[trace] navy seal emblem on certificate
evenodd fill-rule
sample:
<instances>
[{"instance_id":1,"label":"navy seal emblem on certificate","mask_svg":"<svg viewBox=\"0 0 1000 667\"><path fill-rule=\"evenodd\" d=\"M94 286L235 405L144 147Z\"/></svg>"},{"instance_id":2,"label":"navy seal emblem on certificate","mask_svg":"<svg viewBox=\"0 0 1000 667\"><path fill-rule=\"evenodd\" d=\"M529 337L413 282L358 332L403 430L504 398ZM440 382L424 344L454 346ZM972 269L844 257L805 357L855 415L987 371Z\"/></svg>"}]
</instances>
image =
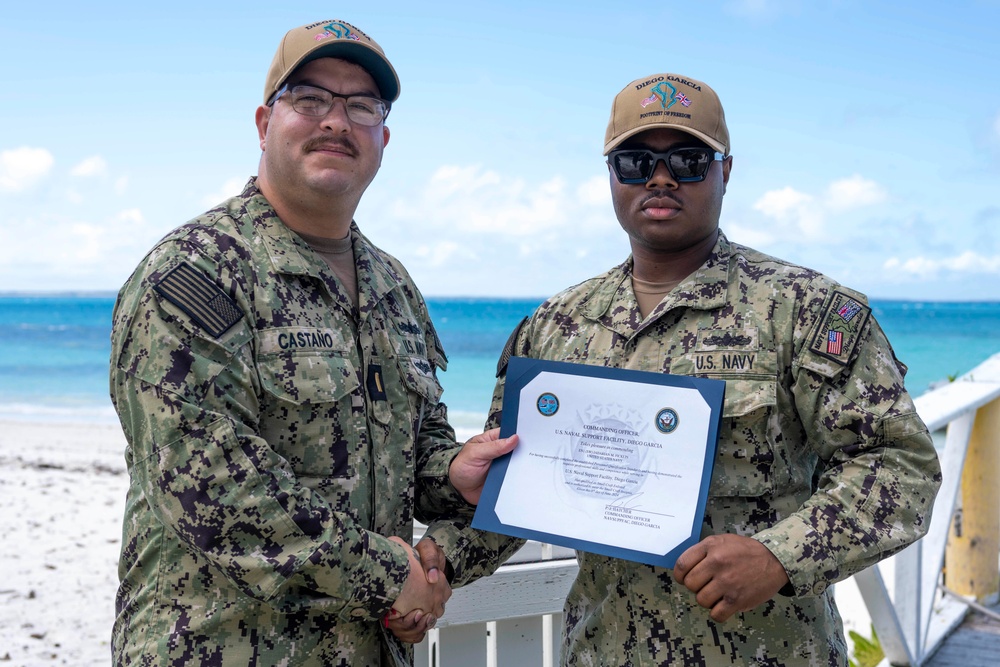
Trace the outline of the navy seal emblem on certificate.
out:
<instances>
[{"instance_id":1,"label":"navy seal emblem on certificate","mask_svg":"<svg viewBox=\"0 0 1000 667\"><path fill-rule=\"evenodd\" d=\"M560 362L511 357L507 370L500 435L519 434L519 446L510 454L493 461L472 525L476 528L605 555L670 568L682 552L699 541L718 438L725 388L725 381Z\"/></svg>"},{"instance_id":2,"label":"navy seal emblem on certificate","mask_svg":"<svg viewBox=\"0 0 1000 667\"><path fill-rule=\"evenodd\" d=\"M677 427L679 418L676 411L671 408L665 408L657 414L656 421L656 428L662 433L672 433Z\"/></svg>"}]
</instances>

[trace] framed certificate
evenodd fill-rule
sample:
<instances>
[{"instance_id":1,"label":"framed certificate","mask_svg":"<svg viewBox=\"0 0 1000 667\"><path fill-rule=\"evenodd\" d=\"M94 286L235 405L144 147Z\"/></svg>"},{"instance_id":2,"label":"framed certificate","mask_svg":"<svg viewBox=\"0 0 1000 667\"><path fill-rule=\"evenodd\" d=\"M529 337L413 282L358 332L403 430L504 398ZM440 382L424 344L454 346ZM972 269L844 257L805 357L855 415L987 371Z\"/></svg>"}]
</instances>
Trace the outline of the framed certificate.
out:
<instances>
[{"instance_id":1,"label":"framed certificate","mask_svg":"<svg viewBox=\"0 0 1000 667\"><path fill-rule=\"evenodd\" d=\"M725 381L568 363L511 357L507 370L500 435L519 434L518 448L493 462L472 524L476 528L669 568L683 551L699 541L717 443L725 389Z\"/></svg>"}]
</instances>

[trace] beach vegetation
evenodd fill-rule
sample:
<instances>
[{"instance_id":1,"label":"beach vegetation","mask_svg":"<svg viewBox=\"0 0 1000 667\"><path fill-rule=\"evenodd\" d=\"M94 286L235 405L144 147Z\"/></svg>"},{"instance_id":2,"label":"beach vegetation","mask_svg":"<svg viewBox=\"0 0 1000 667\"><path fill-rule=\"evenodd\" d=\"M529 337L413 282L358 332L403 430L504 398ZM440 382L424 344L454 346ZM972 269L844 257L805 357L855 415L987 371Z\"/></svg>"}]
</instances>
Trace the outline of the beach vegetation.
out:
<instances>
[{"instance_id":1,"label":"beach vegetation","mask_svg":"<svg viewBox=\"0 0 1000 667\"><path fill-rule=\"evenodd\" d=\"M871 637L867 638L853 630L849 631L849 636L853 644L853 656L849 661L850 667L876 667L885 657L874 627L872 624L871 629Z\"/></svg>"}]
</instances>

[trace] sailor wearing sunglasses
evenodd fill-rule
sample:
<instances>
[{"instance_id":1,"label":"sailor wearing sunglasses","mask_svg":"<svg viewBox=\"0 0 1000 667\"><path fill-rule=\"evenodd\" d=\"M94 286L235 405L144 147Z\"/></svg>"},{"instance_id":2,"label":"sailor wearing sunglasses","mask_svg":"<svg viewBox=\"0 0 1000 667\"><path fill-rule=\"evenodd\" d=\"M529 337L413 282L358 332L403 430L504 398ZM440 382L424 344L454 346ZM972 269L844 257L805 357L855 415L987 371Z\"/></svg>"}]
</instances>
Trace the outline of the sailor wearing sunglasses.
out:
<instances>
[{"instance_id":1,"label":"sailor wearing sunglasses","mask_svg":"<svg viewBox=\"0 0 1000 667\"><path fill-rule=\"evenodd\" d=\"M657 74L631 82L615 97L604 143L614 211L631 244L631 255L620 265L548 299L522 324L501 359L520 356L720 379L726 382L724 412L700 542L683 553L672 570L578 551L580 571L564 605L563 665L766 665L780 667L847 665L844 633L829 586L906 547L925 533L941 473L932 442L903 385L904 365L897 361L864 296L820 274L730 241L719 229L722 207L733 164L725 116L718 95L705 83L675 74ZM489 422L498 423L505 384L500 376Z\"/></svg>"}]
</instances>

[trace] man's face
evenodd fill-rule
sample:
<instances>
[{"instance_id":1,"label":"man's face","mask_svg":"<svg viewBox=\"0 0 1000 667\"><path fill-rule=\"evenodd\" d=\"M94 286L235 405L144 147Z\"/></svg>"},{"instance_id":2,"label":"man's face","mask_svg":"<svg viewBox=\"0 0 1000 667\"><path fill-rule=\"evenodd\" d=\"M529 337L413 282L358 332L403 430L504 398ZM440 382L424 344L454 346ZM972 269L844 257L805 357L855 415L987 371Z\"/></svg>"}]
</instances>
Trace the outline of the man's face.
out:
<instances>
[{"instance_id":1,"label":"man's face","mask_svg":"<svg viewBox=\"0 0 1000 667\"><path fill-rule=\"evenodd\" d=\"M374 177L380 165L383 150L389 138L389 130L381 123L373 128L357 124L348 119L344 100L337 98L326 116L308 116L295 112L285 95L268 107L258 108L257 123L263 156L261 173L271 188L287 201L298 199L314 200L316 195L327 197L348 196L359 198ZM344 95L354 94L380 97L380 91L367 71L354 63L332 58L320 58L298 68L288 79L289 86L308 83Z\"/></svg>"},{"instance_id":2,"label":"man's face","mask_svg":"<svg viewBox=\"0 0 1000 667\"><path fill-rule=\"evenodd\" d=\"M617 218L629 236L634 252L637 246L647 251L673 253L691 248L714 234L718 227L723 197L729 177L732 162L730 158L712 163L704 181L679 183L673 179L663 161L658 162L650 180L644 184L621 184L609 166L612 199ZM707 146L693 136L678 130L657 127L627 139L619 148L642 148L663 153L676 147Z\"/></svg>"}]
</instances>

